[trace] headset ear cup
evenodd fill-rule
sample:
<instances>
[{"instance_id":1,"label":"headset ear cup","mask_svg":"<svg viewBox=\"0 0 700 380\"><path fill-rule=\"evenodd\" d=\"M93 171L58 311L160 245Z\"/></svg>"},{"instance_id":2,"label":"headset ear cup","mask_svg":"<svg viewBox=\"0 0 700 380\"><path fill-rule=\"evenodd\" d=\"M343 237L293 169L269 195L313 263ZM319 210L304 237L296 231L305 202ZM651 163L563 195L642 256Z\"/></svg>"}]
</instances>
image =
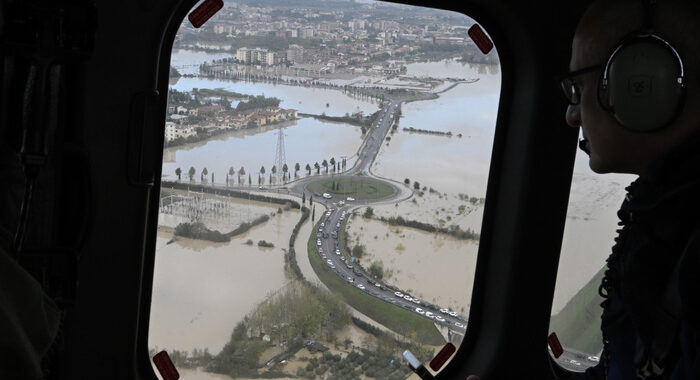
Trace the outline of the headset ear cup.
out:
<instances>
[{"instance_id":1,"label":"headset ear cup","mask_svg":"<svg viewBox=\"0 0 700 380\"><path fill-rule=\"evenodd\" d=\"M611 55L605 68L599 86L599 102L602 107L612 114L622 127L639 132L651 132L665 127L675 119L683 102L684 92L682 61L674 49L659 37L646 35L636 37L618 46Z\"/></svg>"}]
</instances>

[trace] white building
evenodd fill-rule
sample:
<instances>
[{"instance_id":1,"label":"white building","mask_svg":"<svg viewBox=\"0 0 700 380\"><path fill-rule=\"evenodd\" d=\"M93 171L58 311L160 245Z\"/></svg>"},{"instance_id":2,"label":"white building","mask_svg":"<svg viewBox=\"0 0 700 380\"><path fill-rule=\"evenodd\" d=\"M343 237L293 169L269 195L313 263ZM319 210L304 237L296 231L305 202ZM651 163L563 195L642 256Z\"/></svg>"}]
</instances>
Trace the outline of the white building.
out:
<instances>
[{"instance_id":1,"label":"white building","mask_svg":"<svg viewBox=\"0 0 700 380\"><path fill-rule=\"evenodd\" d=\"M268 65L272 66L280 62L277 54L273 52L267 52L265 58L265 64Z\"/></svg>"},{"instance_id":2,"label":"white building","mask_svg":"<svg viewBox=\"0 0 700 380\"><path fill-rule=\"evenodd\" d=\"M242 63L250 63L252 59L252 50L247 48L238 48L236 54L237 60Z\"/></svg>"},{"instance_id":3,"label":"white building","mask_svg":"<svg viewBox=\"0 0 700 380\"><path fill-rule=\"evenodd\" d=\"M193 126L187 126L177 125L171 122L166 122L165 135L166 141L171 141L177 138L185 138L196 135L196 132Z\"/></svg>"}]
</instances>

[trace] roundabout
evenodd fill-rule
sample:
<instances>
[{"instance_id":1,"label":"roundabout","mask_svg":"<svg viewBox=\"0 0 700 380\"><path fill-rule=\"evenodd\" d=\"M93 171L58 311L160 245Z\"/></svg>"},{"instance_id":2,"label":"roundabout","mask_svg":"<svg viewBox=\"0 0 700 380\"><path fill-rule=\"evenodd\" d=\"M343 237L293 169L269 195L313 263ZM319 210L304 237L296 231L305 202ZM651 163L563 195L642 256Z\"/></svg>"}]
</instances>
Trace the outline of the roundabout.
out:
<instances>
[{"instance_id":1,"label":"roundabout","mask_svg":"<svg viewBox=\"0 0 700 380\"><path fill-rule=\"evenodd\" d=\"M319 194L328 193L334 198L345 199L349 197L359 201L381 200L386 198L391 197L400 191L389 183L384 181L369 177L361 176L339 176L328 178L321 178L313 180L306 184L306 188L309 192Z\"/></svg>"}]
</instances>

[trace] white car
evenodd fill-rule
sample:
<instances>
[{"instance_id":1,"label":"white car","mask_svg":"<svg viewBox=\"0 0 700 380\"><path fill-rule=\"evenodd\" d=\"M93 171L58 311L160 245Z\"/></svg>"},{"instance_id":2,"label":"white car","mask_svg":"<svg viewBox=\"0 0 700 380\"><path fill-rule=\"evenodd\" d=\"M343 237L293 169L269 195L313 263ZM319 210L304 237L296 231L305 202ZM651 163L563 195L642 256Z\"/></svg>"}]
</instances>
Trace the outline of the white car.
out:
<instances>
[{"instance_id":1,"label":"white car","mask_svg":"<svg viewBox=\"0 0 700 380\"><path fill-rule=\"evenodd\" d=\"M600 360L601 359L597 356L589 356L586 358L590 361L595 362L599 362Z\"/></svg>"},{"instance_id":2,"label":"white car","mask_svg":"<svg viewBox=\"0 0 700 380\"><path fill-rule=\"evenodd\" d=\"M349 201L355 201L355 199L351 197L347 197L346 200Z\"/></svg>"},{"instance_id":3,"label":"white car","mask_svg":"<svg viewBox=\"0 0 700 380\"><path fill-rule=\"evenodd\" d=\"M426 312L425 315L427 317L433 319L435 318L434 314L431 312Z\"/></svg>"},{"instance_id":4,"label":"white car","mask_svg":"<svg viewBox=\"0 0 700 380\"><path fill-rule=\"evenodd\" d=\"M351 277L347 277L347 280L352 283L354 282L354 279Z\"/></svg>"},{"instance_id":5,"label":"white car","mask_svg":"<svg viewBox=\"0 0 700 380\"><path fill-rule=\"evenodd\" d=\"M328 258L327 262L330 266L332 263L333 262L329 259Z\"/></svg>"},{"instance_id":6,"label":"white car","mask_svg":"<svg viewBox=\"0 0 700 380\"><path fill-rule=\"evenodd\" d=\"M408 301L412 301L414 299L408 295L404 295L403 298Z\"/></svg>"},{"instance_id":7,"label":"white car","mask_svg":"<svg viewBox=\"0 0 700 380\"><path fill-rule=\"evenodd\" d=\"M327 199L331 199L333 197L328 193L323 193L323 195L322 196Z\"/></svg>"},{"instance_id":8,"label":"white car","mask_svg":"<svg viewBox=\"0 0 700 380\"><path fill-rule=\"evenodd\" d=\"M338 202L339 207L340 206L344 206L345 202L341 200L341 201Z\"/></svg>"},{"instance_id":9,"label":"white car","mask_svg":"<svg viewBox=\"0 0 700 380\"><path fill-rule=\"evenodd\" d=\"M321 246L321 241L319 238L317 241L317 246Z\"/></svg>"},{"instance_id":10,"label":"white car","mask_svg":"<svg viewBox=\"0 0 700 380\"><path fill-rule=\"evenodd\" d=\"M416 308L415 311L417 313L421 315L425 315L425 311L424 310L420 308Z\"/></svg>"},{"instance_id":11,"label":"white car","mask_svg":"<svg viewBox=\"0 0 700 380\"><path fill-rule=\"evenodd\" d=\"M419 299L415 298L411 300L414 303L420 305L421 303Z\"/></svg>"},{"instance_id":12,"label":"white car","mask_svg":"<svg viewBox=\"0 0 700 380\"><path fill-rule=\"evenodd\" d=\"M446 308L442 308L439 310L441 313L448 314L449 312L450 311Z\"/></svg>"},{"instance_id":13,"label":"white car","mask_svg":"<svg viewBox=\"0 0 700 380\"><path fill-rule=\"evenodd\" d=\"M403 296L403 293L396 291L398 292L393 293L395 294L395 296L402 298L403 298L404 294Z\"/></svg>"},{"instance_id":14,"label":"white car","mask_svg":"<svg viewBox=\"0 0 700 380\"><path fill-rule=\"evenodd\" d=\"M569 359L569 363L574 365L579 366L581 365L581 363L575 360L571 359L570 361Z\"/></svg>"},{"instance_id":15,"label":"white car","mask_svg":"<svg viewBox=\"0 0 700 380\"><path fill-rule=\"evenodd\" d=\"M458 314L457 312L453 311L452 311L448 313L450 316L456 317Z\"/></svg>"},{"instance_id":16,"label":"white car","mask_svg":"<svg viewBox=\"0 0 700 380\"><path fill-rule=\"evenodd\" d=\"M336 249L335 253L337 254L335 255L340 255L340 250L338 249Z\"/></svg>"},{"instance_id":17,"label":"white car","mask_svg":"<svg viewBox=\"0 0 700 380\"><path fill-rule=\"evenodd\" d=\"M365 286L361 284L357 284L357 287L362 290L365 290Z\"/></svg>"},{"instance_id":18,"label":"white car","mask_svg":"<svg viewBox=\"0 0 700 380\"><path fill-rule=\"evenodd\" d=\"M436 320L441 322L445 322L445 319L441 316L438 315L436 316L435 317Z\"/></svg>"},{"instance_id":19,"label":"white car","mask_svg":"<svg viewBox=\"0 0 700 380\"><path fill-rule=\"evenodd\" d=\"M466 326L464 325L463 324L459 322L455 322L455 326L460 328L464 328Z\"/></svg>"}]
</instances>

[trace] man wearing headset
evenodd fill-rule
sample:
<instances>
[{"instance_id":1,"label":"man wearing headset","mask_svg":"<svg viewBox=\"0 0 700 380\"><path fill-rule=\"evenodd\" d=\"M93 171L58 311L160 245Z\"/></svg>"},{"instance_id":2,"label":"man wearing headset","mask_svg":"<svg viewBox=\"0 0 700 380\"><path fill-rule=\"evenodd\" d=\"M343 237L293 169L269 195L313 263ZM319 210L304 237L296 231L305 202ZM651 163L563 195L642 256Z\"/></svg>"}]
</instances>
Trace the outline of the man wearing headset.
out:
<instances>
[{"instance_id":1,"label":"man wearing headset","mask_svg":"<svg viewBox=\"0 0 700 380\"><path fill-rule=\"evenodd\" d=\"M597 173L630 173L640 175L627 189L627 195L619 212L620 226L600 291L605 299L601 326L604 346L600 364L581 374L574 375L573 379L700 379L700 48L700 4L690 0L599 0L592 5L579 22L573 42L569 73L561 84L570 104L566 114L566 122L574 128L581 127L583 136L579 147L590 155L589 166Z\"/></svg>"}]
</instances>

